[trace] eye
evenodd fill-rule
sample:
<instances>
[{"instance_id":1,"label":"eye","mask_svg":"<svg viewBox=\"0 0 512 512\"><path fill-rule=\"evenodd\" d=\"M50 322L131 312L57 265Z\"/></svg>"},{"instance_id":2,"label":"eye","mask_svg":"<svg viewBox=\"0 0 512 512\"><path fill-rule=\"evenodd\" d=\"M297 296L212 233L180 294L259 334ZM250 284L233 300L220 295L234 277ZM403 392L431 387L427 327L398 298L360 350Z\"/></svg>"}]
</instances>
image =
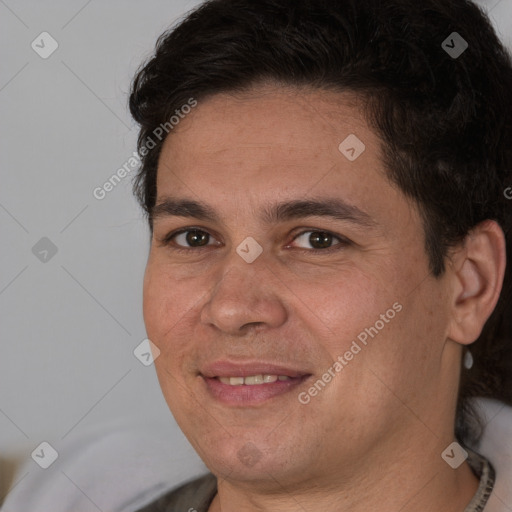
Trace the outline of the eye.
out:
<instances>
[{"instance_id":1,"label":"eye","mask_svg":"<svg viewBox=\"0 0 512 512\"><path fill-rule=\"evenodd\" d=\"M196 228L187 228L168 234L165 238L160 241L162 245L170 248L174 251L183 251L185 252L212 246L220 245L220 242L209 243L213 237L209 232ZM322 252L326 253L332 250L338 250L343 248L350 244L349 240L345 238L326 231L316 230L308 230L298 234L293 240L293 243L299 242L303 244L310 244L310 247L299 247L299 249L304 249L304 252Z\"/></svg>"},{"instance_id":2,"label":"eye","mask_svg":"<svg viewBox=\"0 0 512 512\"><path fill-rule=\"evenodd\" d=\"M179 251L182 250L186 251L191 249L204 247L210 245L218 245L216 244L208 244L211 236L208 232L198 229L190 228L188 229L183 229L179 231L171 233L162 240L162 244L166 246L173 246L172 248Z\"/></svg>"},{"instance_id":3,"label":"eye","mask_svg":"<svg viewBox=\"0 0 512 512\"><path fill-rule=\"evenodd\" d=\"M348 240L326 231L315 231L311 230L309 231L305 231L296 236L293 241L299 241L313 246L313 251L321 251L325 252L330 249L333 249L341 248L349 244ZM338 243L333 245L334 240L338 240Z\"/></svg>"}]
</instances>

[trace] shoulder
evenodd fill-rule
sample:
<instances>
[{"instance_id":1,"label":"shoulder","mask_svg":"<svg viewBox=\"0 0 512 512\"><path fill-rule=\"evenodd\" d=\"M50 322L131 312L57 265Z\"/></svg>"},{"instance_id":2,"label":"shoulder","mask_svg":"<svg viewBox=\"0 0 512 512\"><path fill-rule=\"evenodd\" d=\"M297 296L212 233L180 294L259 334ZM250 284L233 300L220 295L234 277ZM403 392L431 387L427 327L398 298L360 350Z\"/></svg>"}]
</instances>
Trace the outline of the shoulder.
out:
<instances>
[{"instance_id":1,"label":"shoulder","mask_svg":"<svg viewBox=\"0 0 512 512\"><path fill-rule=\"evenodd\" d=\"M181 485L155 500L136 512L172 512L176 510L187 512L206 512L217 491L217 479L213 474L209 473L201 477Z\"/></svg>"}]
</instances>

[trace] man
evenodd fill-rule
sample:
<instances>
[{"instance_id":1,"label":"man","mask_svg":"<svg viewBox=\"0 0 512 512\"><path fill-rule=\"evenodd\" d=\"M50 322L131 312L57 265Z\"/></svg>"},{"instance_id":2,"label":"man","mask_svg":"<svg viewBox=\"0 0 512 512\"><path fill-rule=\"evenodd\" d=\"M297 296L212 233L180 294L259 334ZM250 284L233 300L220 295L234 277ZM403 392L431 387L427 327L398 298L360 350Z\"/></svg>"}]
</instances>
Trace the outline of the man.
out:
<instances>
[{"instance_id":1,"label":"man","mask_svg":"<svg viewBox=\"0 0 512 512\"><path fill-rule=\"evenodd\" d=\"M493 491L495 472L492 464L467 446L480 435L469 397L479 394L510 400L490 358L508 338L501 323L506 316L506 247L512 206L503 192L511 182L512 63L478 7L466 0L416 2L401 0L215 0L205 3L159 39L155 54L134 79L130 103L132 114L141 127L138 146L143 163L134 188L148 216L152 237L144 284L144 317L162 390L176 421L212 473L150 503L144 511L407 511L466 512L507 510ZM497 373L490 382L483 371Z\"/></svg>"}]
</instances>

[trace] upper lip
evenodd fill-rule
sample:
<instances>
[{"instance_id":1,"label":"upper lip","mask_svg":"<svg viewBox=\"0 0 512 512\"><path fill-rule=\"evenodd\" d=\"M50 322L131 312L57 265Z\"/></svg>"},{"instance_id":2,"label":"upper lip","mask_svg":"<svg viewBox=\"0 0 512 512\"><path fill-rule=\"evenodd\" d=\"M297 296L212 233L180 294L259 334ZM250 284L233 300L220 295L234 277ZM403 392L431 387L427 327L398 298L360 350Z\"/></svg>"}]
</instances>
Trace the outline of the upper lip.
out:
<instances>
[{"instance_id":1,"label":"upper lip","mask_svg":"<svg viewBox=\"0 0 512 512\"><path fill-rule=\"evenodd\" d=\"M220 377L244 377L256 375L276 375L287 376L292 378L297 377L302 377L311 374L306 371L300 370L289 366L277 365L273 363L262 361L242 361L238 362L223 360L219 360L204 365L200 373L204 376L209 378Z\"/></svg>"}]
</instances>

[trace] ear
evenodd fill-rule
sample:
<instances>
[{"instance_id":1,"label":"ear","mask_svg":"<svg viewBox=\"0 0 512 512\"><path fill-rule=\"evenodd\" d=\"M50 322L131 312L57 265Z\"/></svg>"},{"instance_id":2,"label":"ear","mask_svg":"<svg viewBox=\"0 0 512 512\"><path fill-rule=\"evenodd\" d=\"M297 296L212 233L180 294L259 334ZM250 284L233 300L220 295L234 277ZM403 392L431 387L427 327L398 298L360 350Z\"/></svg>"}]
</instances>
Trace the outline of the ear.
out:
<instances>
[{"instance_id":1,"label":"ear","mask_svg":"<svg viewBox=\"0 0 512 512\"><path fill-rule=\"evenodd\" d=\"M485 323L493 311L497 303L501 292L506 266L506 246L504 233L500 226L494 220L486 220L470 231L460 246L454 250L451 256L450 270L453 282L453 294L451 300L452 314L448 329L448 338L460 344L467 345L475 341L480 335Z\"/></svg>"}]
</instances>

